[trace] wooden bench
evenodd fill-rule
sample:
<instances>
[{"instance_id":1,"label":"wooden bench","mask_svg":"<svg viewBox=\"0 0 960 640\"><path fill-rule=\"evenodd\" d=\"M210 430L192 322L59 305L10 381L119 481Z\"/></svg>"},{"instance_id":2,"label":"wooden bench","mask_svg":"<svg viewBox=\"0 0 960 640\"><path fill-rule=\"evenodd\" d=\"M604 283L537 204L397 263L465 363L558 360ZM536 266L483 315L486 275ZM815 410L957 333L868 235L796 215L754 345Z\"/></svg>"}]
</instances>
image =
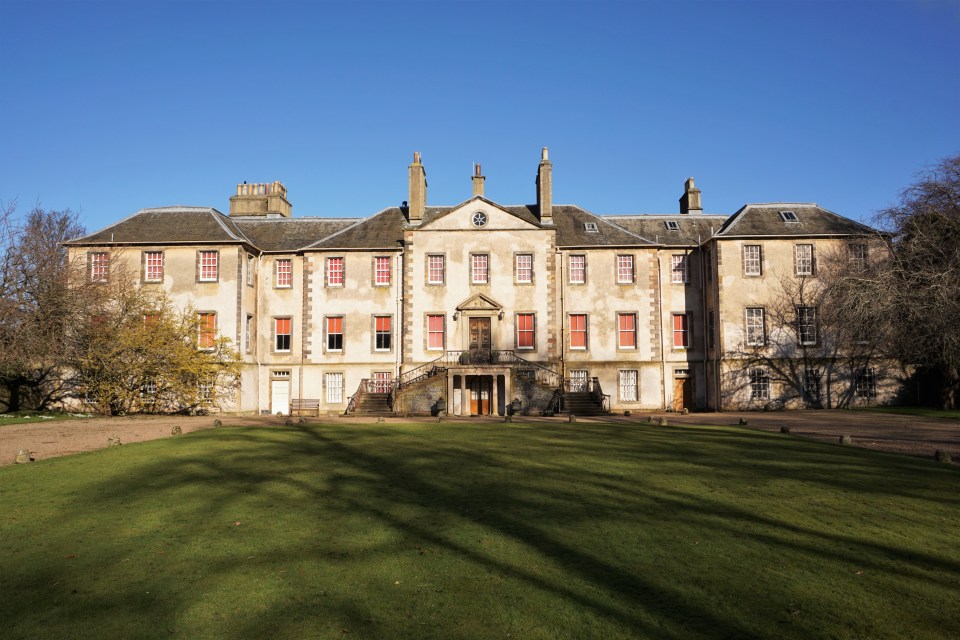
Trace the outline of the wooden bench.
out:
<instances>
[{"instance_id":1,"label":"wooden bench","mask_svg":"<svg viewBox=\"0 0 960 640\"><path fill-rule=\"evenodd\" d=\"M291 416L302 416L306 415L319 417L320 413L320 403L319 399L291 399L290 404Z\"/></svg>"}]
</instances>

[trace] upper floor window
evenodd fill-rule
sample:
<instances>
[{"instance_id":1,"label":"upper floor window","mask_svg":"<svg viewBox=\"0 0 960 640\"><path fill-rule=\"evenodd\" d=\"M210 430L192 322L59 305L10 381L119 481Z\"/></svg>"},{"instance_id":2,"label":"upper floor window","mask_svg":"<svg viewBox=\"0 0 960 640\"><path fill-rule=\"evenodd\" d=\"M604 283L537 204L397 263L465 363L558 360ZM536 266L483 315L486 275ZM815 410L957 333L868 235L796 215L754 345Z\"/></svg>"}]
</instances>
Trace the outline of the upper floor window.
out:
<instances>
[{"instance_id":1,"label":"upper floor window","mask_svg":"<svg viewBox=\"0 0 960 640\"><path fill-rule=\"evenodd\" d=\"M671 282L675 284L683 284L688 282L687 255L672 255L672 268L671 272L672 276Z\"/></svg>"},{"instance_id":2,"label":"upper floor window","mask_svg":"<svg viewBox=\"0 0 960 640\"><path fill-rule=\"evenodd\" d=\"M570 284L586 284L586 255L571 255L569 258L569 280Z\"/></svg>"},{"instance_id":3,"label":"upper floor window","mask_svg":"<svg viewBox=\"0 0 960 640\"><path fill-rule=\"evenodd\" d=\"M528 284L533 282L533 254L515 254L515 272L516 282L522 284Z\"/></svg>"},{"instance_id":4,"label":"upper floor window","mask_svg":"<svg viewBox=\"0 0 960 640\"><path fill-rule=\"evenodd\" d=\"M813 345L817 343L818 336L817 315L817 307L808 307L800 306L796 308L797 316L797 327L798 343L801 345Z\"/></svg>"},{"instance_id":5,"label":"upper floor window","mask_svg":"<svg viewBox=\"0 0 960 640\"><path fill-rule=\"evenodd\" d=\"M103 283L108 281L109 273L109 254L106 252L88 252L88 268L89 278L91 282L96 282Z\"/></svg>"},{"instance_id":6,"label":"upper floor window","mask_svg":"<svg viewBox=\"0 0 960 640\"><path fill-rule=\"evenodd\" d=\"M286 318L275 318L275 351L280 352L289 352L291 349L292 323L292 319L288 317Z\"/></svg>"},{"instance_id":7,"label":"upper floor window","mask_svg":"<svg viewBox=\"0 0 960 640\"><path fill-rule=\"evenodd\" d=\"M812 244L799 244L795 246L795 275L813 275L814 271L814 248Z\"/></svg>"},{"instance_id":8,"label":"upper floor window","mask_svg":"<svg viewBox=\"0 0 960 640\"><path fill-rule=\"evenodd\" d=\"M344 345L343 316L326 317L326 347L328 351L343 351Z\"/></svg>"},{"instance_id":9,"label":"upper floor window","mask_svg":"<svg viewBox=\"0 0 960 640\"><path fill-rule=\"evenodd\" d=\"M674 348L689 348L690 344L689 327L689 314L673 314L673 344Z\"/></svg>"},{"instance_id":10,"label":"upper floor window","mask_svg":"<svg viewBox=\"0 0 960 640\"><path fill-rule=\"evenodd\" d=\"M164 274L164 253L161 251L147 251L143 253L144 271L144 282L159 282L163 280Z\"/></svg>"},{"instance_id":11,"label":"upper floor window","mask_svg":"<svg viewBox=\"0 0 960 640\"><path fill-rule=\"evenodd\" d=\"M570 349L583 350L587 349L588 343L588 337L587 314L569 314L569 321Z\"/></svg>"},{"instance_id":12,"label":"upper floor window","mask_svg":"<svg viewBox=\"0 0 960 640\"><path fill-rule=\"evenodd\" d=\"M430 314L427 317L427 335L426 348L429 350L443 350L445 347L445 315L438 315Z\"/></svg>"},{"instance_id":13,"label":"upper floor window","mask_svg":"<svg viewBox=\"0 0 960 640\"><path fill-rule=\"evenodd\" d=\"M200 349L212 349L215 343L216 325L216 312L200 312L198 315L198 345Z\"/></svg>"},{"instance_id":14,"label":"upper floor window","mask_svg":"<svg viewBox=\"0 0 960 640\"><path fill-rule=\"evenodd\" d=\"M292 287L292 260L288 258L286 259L276 259L276 287L281 288L288 288Z\"/></svg>"},{"instance_id":15,"label":"upper floor window","mask_svg":"<svg viewBox=\"0 0 960 640\"><path fill-rule=\"evenodd\" d=\"M476 284L487 284L489 277L489 258L488 254L471 254L471 283Z\"/></svg>"},{"instance_id":16,"label":"upper floor window","mask_svg":"<svg viewBox=\"0 0 960 640\"><path fill-rule=\"evenodd\" d=\"M746 308L745 314L746 343L750 346L762 346L765 342L765 312L763 308Z\"/></svg>"},{"instance_id":17,"label":"upper floor window","mask_svg":"<svg viewBox=\"0 0 960 640\"><path fill-rule=\"evenodd\" d=\"M218 280L218 265L219 252L215 250L204 250L199 252L198 260L199 262L199 282L212 282Z\"/></svg>"},{"instance_id":18,"label":"upper floor window","mask_svg":"<svg viewBox=\"0 0 960 640\"><path fill-rule=\"evenodd\" d=\"M344 257L328 257L326 260L326 286L331 287L342 287L344 284Z\"/></svg>"},{"instance_id":19,"label":"upper floor window","mask_svg":"<svg viewBox=\"0 0 960 640\"><path fill-rule=\"evenodd\" d=\"M391 277L391 259L387 256L378 256L374 258L374 286L386 286L390 285Z\"/></svg>"},{"instance_id":20,"label":"upper floor window","mask_svg":"<svg viewBox=\"0 0 960 640\"><path fill-rule=\"evenodd\" d=\"M254 285L255 275L255 257L251 254L247 254L247 277L246 279L247 285L252 286Z\"/></svg>"},{"instance_id":21,"label":"upper floor window","mask_svg":"<svg viewBox=\"0 0 960 640\"><path fill-rule=\"evenodd\" d=\"M535 348L535 314L529 313L519 313L517 316L516 332L517 330L517 349L529 350Z\"/></svg>"},{"instance_id":22,"label":"upper floor window","mask_svg":"<svg viewBox=\"0 0 960 640\"><path fill-rule=\"evenodd\" d=\"M704 261L706 274L706 278L708 282L712 282L713 276L712 253L709 249L705 252Z\"/></svg>"},{"instance_id":23,"label":"upper floor window","mask_svg":"<svg viewBox=\"0 0 960 640\"><path fill-rule=\"evenodd\" d=\"M427 284L436 285L443 285L445 282L445 255L427 255Z\"/></svg>"},{"instance_id":24,"label":"upper floor window","mask_svg":"<svg viewBox=\"0 0 960 640\"><path fill-rule=\"evenodd\" d=\"M246 314L245 333L245 349L247 353L252 353L253 341L253 327L254 317L250 314Z\"/></svg>"},{"instance_id":25,"label":"upper floor window","mask_svg":"<svg viewBox=\"0 0 960 640\"><path fill-rule=\"evenodd\" d=\"M637 346L637 315L634 313L622 313L618 315L618 347L622 349L635 349Z\"/></svg>"},{"instance_id":26,"label":"upper floor window","mask_svg":"<svg viewBox=\"0 0 960 640\"><path fill-rule=\"evenodd\" d=\"M861 243L851 243L849 246L849 255L851 266L856 269L862 269L866 267L868 258L868 245Z\"/></svg>"},{"instance_id":27,"label":"upper floor window","mask_svg":"<svg viewBox=\"0 0 960 640\"><path fill-rule=\"evenodd\" d=\"M375 316L374 321L374 328L375 332L374 341L374 347L375 351L390 351L392 348L392 316Z\"/></svg>"},{"instance_id":28,"label":"upper floor window","mask_svg":"<svg viewBox=\"0 0 960 640\"><path fill-rule=\"evenodd\" d=\"M634 282L634 256L630 255L617 255L617 284L630 284Z\"/></svg>"},{"instance_id":29,"label":"upper floor window","mask_svg":"<svg viewBox=\"0 0 960 640\"><path fill-rule=\"evenodd\" d=\"M743 250L743 267L744 275L749 276L758 276L762 275L762 256L761 245L744 245Z\"/></svg>"}]
</instances>

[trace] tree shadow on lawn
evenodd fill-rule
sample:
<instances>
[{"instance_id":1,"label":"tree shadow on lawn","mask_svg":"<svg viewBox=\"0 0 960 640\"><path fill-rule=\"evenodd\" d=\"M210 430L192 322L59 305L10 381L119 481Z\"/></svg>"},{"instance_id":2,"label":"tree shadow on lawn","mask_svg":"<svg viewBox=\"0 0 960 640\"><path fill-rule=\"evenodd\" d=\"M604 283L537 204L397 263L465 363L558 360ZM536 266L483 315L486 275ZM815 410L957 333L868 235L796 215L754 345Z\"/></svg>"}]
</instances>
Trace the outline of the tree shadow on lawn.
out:
<instances>
[{"instance_id":1,"label":"tree shadow on lawn","mask_svg":"<svg viewBox=\"0 0 960 640\"><path fill-rule=\"evenodd\" d=\"M783 481L813 485L831 500L841 491L855 495L866 518L875 499L921 500L956 517L955 500L942 497L958 476L953 469L925 469L919 461L774 436L726 429L685 427L677 429L586 424L577 426L512 428L508 441L494 425L430 429L364 426L226 430L192 435L145 465L141 457L74 491L70 505L47 524L61 529L59 545L94 546L114 564L84 569L117 577L110 589L85 594L83 608L64 604L58 622L94 628L115 613L122 627L147 619L153 631L178 628L186 610L206 619L200 592L310 561L335 577L323 594L313 593L311 579L299 581L300 597L269 601L267 611L233 612L221 628L244 637L315 632L319 618L363 636L431 637L424 624L444 624L435 637L477 637L541 622L547 629L526 628L527 638L585 634L560 609L564 604L612 637L748 637L771 632L798 637L819 632L814 620L792 620L785 608L797 598L828 609L827 604L786 580L777 594L764 593L772 579L736 574L738 558L710 558L710 539L739 540L732 553L783 555L848 563L944 592L956 602L956 583L945 576L960 574L956 553L925 553L906 544L883 543L852 530L838 531L803 518L799 524L764 512L764 489ZM447 554L428 579L451 583L455 600L476 596L476 605L410 592L390 606L394 593L373 582L354 591L335 585L356 577L337 574L341 562L413 568L425 547ZM0 581L6 591L24 595L9 612L12 621L71 598L53 586L64 582L62 554L34 560L30 572ZM125 579L122 562L153 562L160 576L166 570L162 555L181 556L207 545L219 546L217 553L199 554L195 573L177 576L162 598L143 595L151 579ZM491 575L523 602L497 602L498 590L481 587L472 595L458 582ZM433 598L456 613L448 620L434 612L388 613ZM716 607L690 593L691 581L722 590ZM146 521L124 523L123 513L158 503L159 512ZM657 537L674 530L706 542ZM106 521L88 520L91 513L112 514ZM82 589L82 572L66 581ZM957 625L942 613L941 630ZM128 453L112 449L101 455L119 458ZM252 599L241 585L236 600ZM499 542L490 547L481 543L486 535ZM515 609L496 618L493 608ZM850 602L830 605L842 613ZM771 499L784 497L772 486ZM378 573L363 569L365 580Z\"/></svg>"}]
</instances>

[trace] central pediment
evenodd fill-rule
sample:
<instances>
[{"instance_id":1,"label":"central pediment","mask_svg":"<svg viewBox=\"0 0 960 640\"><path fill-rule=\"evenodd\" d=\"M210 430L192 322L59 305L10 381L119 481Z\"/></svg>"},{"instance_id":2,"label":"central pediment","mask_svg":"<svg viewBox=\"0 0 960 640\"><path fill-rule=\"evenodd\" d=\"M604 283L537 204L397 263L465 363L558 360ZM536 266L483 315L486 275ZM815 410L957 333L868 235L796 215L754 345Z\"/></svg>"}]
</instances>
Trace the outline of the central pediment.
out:
<instances>
[{"instance_id":1,"label":"central pediment","mask_svg":"<svg viewBox=\"0 0 960 640\"><path fill-rule=\"evenodd\" d=\"M481 196L475 196L469 200L453 207L448 211L420 226L420 230L443 231L478 231L523 230L540 229L539 224L532 212L526 207L515 207L505 208Z\"/></svg>"},{"instance_id":2,"label":"central pediment","mask_svg":"<svg viewBox=\"0 0 960 640\"><path fill-rule=\"evenodd\" d=\"M458 312L481 311L494 311L498 312L503 310L502 305L482 293L477 293L459 304L456 308Z\"/></svg>"}]
</instances>

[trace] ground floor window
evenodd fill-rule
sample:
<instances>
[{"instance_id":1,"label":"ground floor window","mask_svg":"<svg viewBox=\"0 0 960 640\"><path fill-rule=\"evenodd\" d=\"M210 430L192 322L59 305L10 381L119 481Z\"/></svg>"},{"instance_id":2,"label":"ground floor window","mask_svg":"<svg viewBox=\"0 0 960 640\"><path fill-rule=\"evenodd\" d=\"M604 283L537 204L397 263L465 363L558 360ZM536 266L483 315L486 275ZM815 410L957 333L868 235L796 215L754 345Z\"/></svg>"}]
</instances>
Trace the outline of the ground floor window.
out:
<instances>
[{"instance_id":1,"label":"ground floor window","mask_svg":"<svg viewBox=\"0 0 960 640\"><path fill-rule=\"evenodd\" d=\"M876 381L876 376L875 371L871 368L862 368L857 371L854 380L854 391L857 398L874 398L877 396Z\"/></svg>"},{"instance_id":2,"label":"ground floor window","mask_svg":"<svg viewBox=\"0 0 960 640\"><path fill-rule=\"evenodd\" d=\"M626 402L636 402L638 399L638 370L621 370L619 373L619 382L620 400Z\"/></svg>"},{"instance_id":3,"label":"ground floor window","mask_svg":"<svg viewBox=\"0 0 960 640\"><path fill-rule=\"evenodd\" d=\"M391 372L374 372L373 374L374 392L379 393L387 393L391 391L392 385L392 377Z\"/></svg>"},{"instance_id":4,"label":"ground floor window","mask_svg":"<svg viewBox=\"0 0 960 640\"><path fill-rule=\"evenodd\" d=\"M327 403L343 403L343 373L338 372L325 374L326 400Z\"/></svg>"},{"instance_id":5,"label":"ground floor window","mask_svg":"<svg viewBox=\"0 0 960 640\"><path fill-rule=\"evenodd\" d=\"M570 392L584 392L588 391L588 370L570 370Z\"/></svg>"},{"instance_id":6,"label":"ground floor window","mask_svg":"<svg viewBox=\"0 0 960 640\"><path fill-rule=\"evenodd\" d=\"M765 369L759 368L749 370L751 399L760 399L765 400L770 398L770 384L769 377Z\"/></svg>"},{"instance_id":7,"label":"ground floor window","mask_svg":"<svg viewBox=\"0 0 960 640\"><path fill-rule=\"evenodd\" d=\"M821 393L821 381L822 375L820 371L816 369L807 369L805 373L805 378L804 389L807 399L812 400L819 400Z\"/></svg>"}]
</instances>

